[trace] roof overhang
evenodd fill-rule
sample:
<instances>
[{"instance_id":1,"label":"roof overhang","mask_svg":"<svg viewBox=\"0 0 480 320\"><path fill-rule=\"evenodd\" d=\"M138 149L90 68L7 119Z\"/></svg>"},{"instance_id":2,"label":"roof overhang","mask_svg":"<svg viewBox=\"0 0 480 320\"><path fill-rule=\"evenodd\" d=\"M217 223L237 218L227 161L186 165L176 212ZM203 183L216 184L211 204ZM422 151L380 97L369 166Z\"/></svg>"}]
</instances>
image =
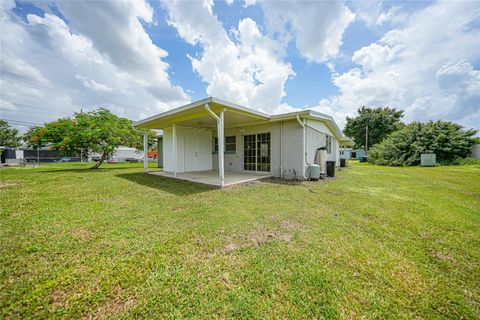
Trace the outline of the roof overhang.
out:
<instances>
[{"instance_id":1,"label":"roof overhang","mask_svg":"<svg viewBox=\"0 0 480 320\"><path fill-rule=\"evenodd\" d=\"M269 115L265 113L239 105L213 97L209 97L204 99L170 110L134 123L135 128L156 129L162 129L170 127L174 124L193 127L216 127L216 121L206 109L204 104L208 104L210 109L217 114L221 111L227 111L225 118L225 128L268 123L294 119L298 116L302 119L311 119L323 121L333 134L342 144L351 141L349 138L345 137L340 129L332 117L328 115L308 109L294 112L274 115Z\"/></svg>"},{"instance_id":2,"label":"roof overhang","mask_svg":"<svg viewBox=\"0 0 480 320\"><path fill-rule=\"evenodd\" d=\"M179 124L187 126L210 127L215 127L216 121L205 108L205 104L208 104L210 108L213 112L218 113L223 110L232 115L226 119L225 127L239 123L251 122L255 121L264 122L269 120L270 116L264 113L232 103L212 97L204 99L179 107L134 123L134 126L138 128L155 129L161 129L172 126L174 124Z\"/></svg>"},{"instance_id":3,"label":"roof overhang","mask_svg":"<svg viewBox=\"0 0 480 320\"><path fill-rule=\"evenodd\" d=\"M294 118L298 115L302 119L308 119L319 120L325 123L326 125L337 139L342 142L348 138L344 136L342 132L332 117L328 115L312 110L307 109L302 111L280 114L271 116L271 120L275 121L288 120Z\"/></svg>"}]
</instances>

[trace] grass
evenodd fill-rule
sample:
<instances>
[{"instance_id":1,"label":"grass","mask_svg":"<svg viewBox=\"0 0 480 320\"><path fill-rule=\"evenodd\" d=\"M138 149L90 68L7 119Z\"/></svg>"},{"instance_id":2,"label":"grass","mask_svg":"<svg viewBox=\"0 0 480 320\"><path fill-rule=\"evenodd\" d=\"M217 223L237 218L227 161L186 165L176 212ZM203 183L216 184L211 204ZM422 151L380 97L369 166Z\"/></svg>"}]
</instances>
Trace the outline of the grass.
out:
<instances>
[{"instance_id":1,"label":"grass","mask_svg":"<svg viewBox=\"0 0 480 320\"><path fill-rule=\"evenodd\" d=\"M95 171L87 170L85 164L56 164L33 168L10 168L1 170L0 318L344 318L480 318L480 165L427 168L393 168L359 164L337 173L337 179L326 182L285 183L273 180L222 190L142 173L141 164L114 164Z\"/></svg>"}]
</instances>

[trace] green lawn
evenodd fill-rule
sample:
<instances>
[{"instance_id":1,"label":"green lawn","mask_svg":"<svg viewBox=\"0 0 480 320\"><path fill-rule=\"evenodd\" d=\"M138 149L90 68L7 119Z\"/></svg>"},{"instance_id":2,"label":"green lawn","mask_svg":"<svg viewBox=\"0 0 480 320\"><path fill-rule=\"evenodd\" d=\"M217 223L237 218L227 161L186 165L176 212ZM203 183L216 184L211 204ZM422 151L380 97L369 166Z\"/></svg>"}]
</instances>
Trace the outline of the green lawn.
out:
<instances>
[{"instance_id":1,"label":"green lawn","mask_svg":"<svg viewBox=\"0 0 480 320\"><path fill-rule=\"evenodd\" d=\"M337 174L337 179L326 182L284 183L276 179L223 190L144 174L140 164L104 165L102 170L90 171L85 164L58 164L32 168L1 169L0 318L214 318L453 318L480 318L480 165L427 168L391 168L359 163Z\"/></svg>"}]
</instances>

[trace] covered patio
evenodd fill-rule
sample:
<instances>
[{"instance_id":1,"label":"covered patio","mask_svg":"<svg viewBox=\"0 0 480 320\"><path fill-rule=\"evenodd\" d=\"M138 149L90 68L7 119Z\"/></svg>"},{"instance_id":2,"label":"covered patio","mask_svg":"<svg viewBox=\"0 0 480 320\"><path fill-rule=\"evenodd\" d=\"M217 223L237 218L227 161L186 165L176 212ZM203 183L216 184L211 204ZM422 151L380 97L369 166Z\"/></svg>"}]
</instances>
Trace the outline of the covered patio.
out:
<instances>
[{"instance_id":1,"label":"covered patio","mask_svg":"<svg viewBox=\"0 0 480 320\"><path fill-rule=\"evenodd\" d=\"M151 174L170 178L174 178L208 185L218 187L222 187L221 182L219 178L219 171L210 170L208 171L201 171L191 172L177 173L175 177L172 172L167 172L162 171L158 172L152 172ZM240 184L265 178L270 176L270 174L254 173L226 172L224 172L223 188Z\"/></svg>"},{"instance_id":2,"label":"covered patio","mask_svg":"<svg viewBox=\"0 0 480 320\"><path fill-rule=\"evenodd\" d=\"M268 122L269 118L267 114L215 98L211 97L171 110L135 123L135 127L142 129L163 129L163 171L154 174L216 186L223 187L271 176L270 172L266 173L250 172L233 172L225 170L225 129ZM218 168L214 168L212 161L214 152L218 157ZM214 132L216 135L218 150L213 150L213 136ZM148 174L148 160L145 156L144 165L145 170ZM147 149L147 133L144 133L144 148Z\"/></svg>"}]
</instances>

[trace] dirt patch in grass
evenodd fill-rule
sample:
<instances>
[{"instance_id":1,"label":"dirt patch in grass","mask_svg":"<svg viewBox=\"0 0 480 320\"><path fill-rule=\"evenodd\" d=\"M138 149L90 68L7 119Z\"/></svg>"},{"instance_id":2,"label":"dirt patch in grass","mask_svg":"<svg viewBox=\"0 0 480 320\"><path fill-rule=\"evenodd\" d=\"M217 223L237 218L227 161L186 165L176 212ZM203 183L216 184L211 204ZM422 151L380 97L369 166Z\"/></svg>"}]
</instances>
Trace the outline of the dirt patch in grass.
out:
<instances>
[{"instance_id":1,"label":"dirt patch in grass","mask_svg":"<svg viewBox=\"0 0 480 320\"><path fill-rule=\"evenodd\" d=\"M92 312L84 317L82 319L104 319L108 318L117 317L135 307L139 303L138 299L134 296L129 294L122 289L117 287L112 291L113 295L109 297L106 301Z\"/></svg>"},{"instance_id":2,"label":"dirt patch in grass","mask_svg":"<svg viewBox=\"0 0 480 320\"><path fill-rule=\"evenodd\" d=\"M222 248L221 252L225 254L233 253L233 252L249 248L259 247L272 241L279 240L287 243L291 243L295 232L300 226L296 222L289 220L284 220L276 223L276 227L268 229L263 229L259 228L254 230L247 234L242 234L231 238L228 244Z\"/></svg>"},{"instance_id":3,"label":"dirt patch in grass","mask_svg":"<svg viewBox=\"0 0 480 320\"><path fill-rule=\"evenodd\" d=\"M55 290L49 295L48 300L50 304L60 307L65 307L69 296L69 294L64 291L60 290Z\"/></svg>"},{"instance_id":4,"label":"dirt patch in grass","mask_svg":"<svg viewBox=\"0 0 480 320\"><path fill-rule=\"evenodd\" d=\"M92 234L90 230L88 228L84 227L79 227L81 228L77 228L63 231L56 236L57 239L66 238L72 238L80 242L87 242L91 240L92 238Z\"/></svg>"},{"instance_id":5,"label":"dirt patch in grass","mask_svg":"<svg viewBox=\"0 0 480 320\"><path fill-rule=\"evenodd\" d=\"M78 228L74 230L73 230L71 234L80 241L82 242L86 242L90 240L91 238L91 233L89 229L81 227L83 228Z\"/></svg>"},{"instance_id":6,"label":"dirt patch in grass","mask_svg":"<svg viewBox=\"0 0 480 320\"><path fill-rule=\"evenodd\" d=\"M128 297L125 299L116 298L113 300L109 301L105 304L101 306L91 315L84 318L86 319L104 319L117 316L129 310L134 307L138 304L138 300L134 297Z\"/></svg>"},{"instance_id":7,"label":"dirt patch in grass","mask_svg":"<svg viewBox=\"0 0 480 320\"><path fill-rule=\"evenodd\" d=\"M431 256L436 259L446 261L453 261L453 257L447 254L440 252L431 252Z\"/></svg>"},{"instance_id":8,"label":"dirt patch in grass","mask_svg":"<svg viewBox=\"0 0 480 320\"><path fill-rule=\"evenodd\" d=\"M19 183L18 182L10 181L3 181L1 182L0 183L0 189L8 187L11 187L19 185Z\"/></svg>"}]
</instances>

